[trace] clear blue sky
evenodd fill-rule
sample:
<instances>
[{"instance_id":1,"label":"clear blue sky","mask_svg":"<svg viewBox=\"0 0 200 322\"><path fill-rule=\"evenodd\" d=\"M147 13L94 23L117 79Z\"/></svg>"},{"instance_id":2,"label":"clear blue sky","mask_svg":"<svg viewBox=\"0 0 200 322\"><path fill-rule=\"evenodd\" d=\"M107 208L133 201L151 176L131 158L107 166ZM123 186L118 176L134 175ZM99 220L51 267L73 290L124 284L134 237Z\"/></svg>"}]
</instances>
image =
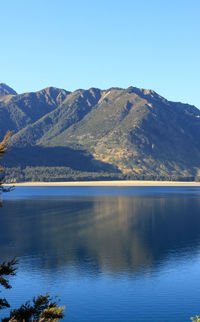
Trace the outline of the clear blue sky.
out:
<instances>
[{"instance_id":1,"label":"clear blue sky","mask_svg":"<svg viewBox=\"0 0 200 322\"><path fill-rule=\"evenodd\" d=\"M0 2L0 47L0 82L5 82L19 93L27 91L35 91L51 85L71 90L82 88L98 87L103 89L115 86L124 87L133 86L152 89L170 100L186 102L200 107L200 0L137 0L106 0L72 0L8 0Z\"/></svg>"}]
</instances>

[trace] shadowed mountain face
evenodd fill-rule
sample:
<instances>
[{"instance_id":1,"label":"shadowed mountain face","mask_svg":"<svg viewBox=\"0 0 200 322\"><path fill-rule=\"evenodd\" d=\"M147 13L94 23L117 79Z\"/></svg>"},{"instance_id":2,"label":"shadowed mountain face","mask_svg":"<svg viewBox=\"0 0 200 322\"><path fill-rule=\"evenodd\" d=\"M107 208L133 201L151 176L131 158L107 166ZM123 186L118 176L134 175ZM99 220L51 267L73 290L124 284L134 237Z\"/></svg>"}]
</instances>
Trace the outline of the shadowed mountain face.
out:
<instances>
[{"instance_id":1,"label":"shadowed mountain face","mask_svg":"<svg viewBox=\"0 0 200 322\"><path fill-rule=\"evenodd\" d=\"M41 151L48 149L57 147L51 155L48 150L48 158L34 156L38 159L37 166L49 166L56 167L65 161L60 162L60 152L77 162L77 155L75 151L81 151L91 158L89 164L86 159L80 171L88 170L91 159L93 164L101 164L102 171L109 173L108 166L114 171L125 177L160 177L164 178L175 177L192 177L199 176L200 170L200 112L196 107L186 104L170 102L151 90L147 90L130 87L128 89L114 88L103 90L92 88L88 90L79 90L71 92L51 87L38 92L15 95L5 95L0 98L0 124L2 137L8 129L15 131L10 143L10 150L15 149L15 158L9 162L9 167L30 165L30 161L26 164L28 156L32 159L32 167L36 166L33 161L35 148L40 147Z\"/></svg>"},{"instance_id":2,"label":"shadowed mountain face","mask_svg":"<svg viewBox=\"0 0 200 322\"><path fill-rule=\"evenodd\" d=\"M64 90L50 87L35 93L26 93L18 95L3 95L0 99L0 121L1 137L5 135L6 131L9 130L13 131L16 133L28 125L33 123L56 108L67 96L69 92Z\"/></svg>"},{"instance_id":3,"label":"shadowed mountain face","mask_svg":"<svg viewBox=\"0 0 200 322\"><path fill-rule=\"evenodd\" d=\"M15 91L10 87L7 85L3 83L0 83L0 97L8 95L17 95L16 91Z\"/></svg>"}]
</instances>

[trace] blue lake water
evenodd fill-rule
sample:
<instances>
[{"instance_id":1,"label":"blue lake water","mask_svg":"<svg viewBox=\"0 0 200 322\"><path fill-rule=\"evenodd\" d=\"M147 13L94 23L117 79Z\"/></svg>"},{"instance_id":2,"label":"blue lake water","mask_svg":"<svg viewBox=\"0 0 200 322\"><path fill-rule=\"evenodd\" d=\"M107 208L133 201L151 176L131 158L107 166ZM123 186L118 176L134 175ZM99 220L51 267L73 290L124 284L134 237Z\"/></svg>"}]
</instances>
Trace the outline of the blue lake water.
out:
<instances>
[{"instance_id":1,"label":"blue lake water","mask_svg":"<svg viewBox=\"0 0 200 322\"><path fill-rule=\"evenodd\" d=\"M0 294L6 296L13 308L38 295L49 293L60 298L60 305L66 306L66 316L64 321L74 322L131 321L157 321L161 322L174 321L190 321L190 317L200 313L200 188L182 187L18 187L12 192L2 194L3 206L0 210L0 261L6 260L16 255L19 260L19 265L16 277L11 278L12 289L4 291ZM6 311L1 311L0 317L6 315Z\"/></svg>"}]
</instances>

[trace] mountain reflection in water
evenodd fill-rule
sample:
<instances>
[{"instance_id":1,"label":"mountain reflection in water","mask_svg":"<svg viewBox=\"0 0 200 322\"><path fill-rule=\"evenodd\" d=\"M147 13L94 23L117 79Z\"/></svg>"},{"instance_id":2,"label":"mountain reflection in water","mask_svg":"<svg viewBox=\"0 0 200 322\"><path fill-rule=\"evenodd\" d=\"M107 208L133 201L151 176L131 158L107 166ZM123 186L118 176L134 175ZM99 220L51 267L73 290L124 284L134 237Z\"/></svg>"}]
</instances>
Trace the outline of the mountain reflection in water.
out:
<instances>
[{"instance_id":1,"label":"mountain reflection in water","mask_svg":"<svg viewBox=\"0 0 200 322\"><path fill-rule=\"evenodd\" d=\"M63 200L54 200L50 198L46 200L30 200L4 201L0 219L0 244L1 250L0 257L1 261L13 256L22 257L28 257L30 264L32 259L36 258L38 268L56 269L68 266L72 266L79 270L85 270L121 273L125 271L130 273L152 268L160 262L172 256L179 256L190 248L190 255L194 255L199 248L200 234L200 199L192 195L188 197L176 195L172 197L162 196L108 196L74 197Z\"/></svg>"}]
</instances>

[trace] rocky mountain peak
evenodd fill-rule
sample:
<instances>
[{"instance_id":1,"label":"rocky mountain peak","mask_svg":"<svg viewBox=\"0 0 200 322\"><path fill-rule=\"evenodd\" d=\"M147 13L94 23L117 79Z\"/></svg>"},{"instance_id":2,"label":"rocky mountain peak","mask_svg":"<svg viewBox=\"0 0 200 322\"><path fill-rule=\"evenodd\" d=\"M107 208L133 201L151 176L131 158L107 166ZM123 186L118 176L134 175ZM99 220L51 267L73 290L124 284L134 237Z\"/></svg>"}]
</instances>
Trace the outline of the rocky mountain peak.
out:
<instances>
[{"instance_id":1,"label":"rocky mountain peak","mask_svg":"<svg viewBox=\"0 0 200 322\"><path fill-rule=\"evenodd\" d=\"M13 95L17 95L17 92L10 87L6 84L4 83L0 83L0 96Z\"/></svg>"}]
</instances>

